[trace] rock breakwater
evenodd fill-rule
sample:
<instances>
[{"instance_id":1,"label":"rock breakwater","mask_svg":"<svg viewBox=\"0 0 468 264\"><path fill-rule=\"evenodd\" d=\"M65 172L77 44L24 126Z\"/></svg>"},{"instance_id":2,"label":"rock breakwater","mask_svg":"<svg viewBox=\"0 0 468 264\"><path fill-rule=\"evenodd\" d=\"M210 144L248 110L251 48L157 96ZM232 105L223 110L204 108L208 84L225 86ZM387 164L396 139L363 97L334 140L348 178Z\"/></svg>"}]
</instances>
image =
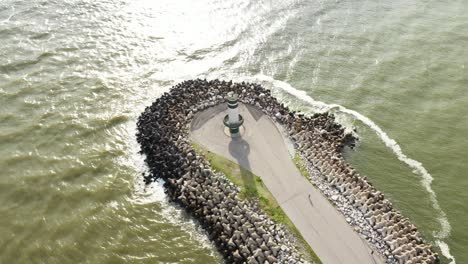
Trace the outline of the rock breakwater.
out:
<instances>
[{"instance_id":1,"label":"rock breakwater","mask_svg":"<svg viewBox=\"0 0 468 264\"><path fill-rule=\"evenodd\" d=\"M141 146L141 153L145 155L151 173L145 177L146 183L160 178L165 180L166 191L170 199L183 207L196 218L205 229L228 263L304 263L294 246L294 238L282 227L271 221L258 207L256 203L239 199L239 189L221 174L212 170L208 161L194 151L187 137L191 120L196 113L205 109L225 102L225 95L232 90L238 94L240 102L256 106L278 123L285 127L297 150L305 161L311 180L347 218L348 223L381 254L385 256L388 263L434 263L438 261L438 257L422 239L415 226L393 208L389 201L345 161L341 153L345 145L354 143L354 137L348 133L334 120L334 116L326 113L309 116L291 111L271 96L270 92L259 85L250 83L235 83L216 80L210 81L197 79L183 82L175 86L144 110L138 121L137 139Z\"/></svg>"}]
</instances>

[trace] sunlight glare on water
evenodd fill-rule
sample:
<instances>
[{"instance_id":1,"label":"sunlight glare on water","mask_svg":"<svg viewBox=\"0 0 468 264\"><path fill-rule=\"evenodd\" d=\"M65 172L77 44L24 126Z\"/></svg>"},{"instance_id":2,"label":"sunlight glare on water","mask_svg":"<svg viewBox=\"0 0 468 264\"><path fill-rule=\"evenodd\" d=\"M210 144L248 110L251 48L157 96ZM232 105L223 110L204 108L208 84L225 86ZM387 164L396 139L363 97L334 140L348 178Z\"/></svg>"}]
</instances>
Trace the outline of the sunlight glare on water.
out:
<instances>
[{"instance_id":1,"label":"sunlight glare on water","mask_svg":"<svg viewBox=\"0 0 468 264\"><path fill-rule=\"evenodd\" d=\"M294 109L310 113L341 105L332 109L347 124L355 126L361 140L357 149L346 154L349 161L392 201L399 210L416 224L425 238L443 253L442 262L468 262L468 232L464 220L468 218L466 185L468 166L463 160L468 144L463 136L468 128L466 113L468 76L466 68L468 61L464 47L468 46L467 13L468 2L461 0L449 1L322 1L157 1L143 0L97 1L83 0L49 1L38 0L28 1L6 0L0 2L0 164L0 263L104 263L218 263L223 261L201 228L179 208L168 202L161 183L144 186L141 174L147 169L135 138L137 118L144 108L178 82L193 78L218 78L257 81L270 88L280 100ZM425 186L420 173L413 173L407 159L420 162L432 181ZM397 152L382 139L382 134L397 143ZM314 98L310 103L302 95ZM441 219L450 225L441 227Z\"/></svg>"}]
</instances>

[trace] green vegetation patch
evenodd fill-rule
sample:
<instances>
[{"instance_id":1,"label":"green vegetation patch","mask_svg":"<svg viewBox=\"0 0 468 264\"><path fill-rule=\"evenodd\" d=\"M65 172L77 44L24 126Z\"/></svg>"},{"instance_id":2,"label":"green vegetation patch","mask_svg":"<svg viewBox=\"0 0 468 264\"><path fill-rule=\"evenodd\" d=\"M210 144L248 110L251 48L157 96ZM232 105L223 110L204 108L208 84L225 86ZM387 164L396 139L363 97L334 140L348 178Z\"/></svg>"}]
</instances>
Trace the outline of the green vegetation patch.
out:
<instances>
[{"instance_id":1,"label":"green vegetation patch","mask_svg":"<svg viewBox=\"0 0 468 264\"><path fill-rule=\"evenodd\" d=\"M292 160L299 171L306 179L310 181L309 176L310 178L310 175L306 168L306 163L304 159L296 152Z\"/></svg>"},{"instance_id":2,"label":"green vegetation patch","mask_svg":"<svg viewBox=\"0 0 468 264\"><path fill-rule=\"evenodd\" d=\"M305 240L289 218L284 212L276 200L263 183L262 179L250 171L231 161L221 156L209 151L192 142L192 146L197 153L204 156L209 161L212 168L217 171L222 173L233 183L241 189L240 194L240 198L257 202L265 213L269 215L274 222L285 226L295 235L298 240L298 245L305 259L310 262L321 263L320 259L318 257L307 242ZM304 175L303 170L308 174L306 169L300 170Z\"/></svg>"}]
</instances>

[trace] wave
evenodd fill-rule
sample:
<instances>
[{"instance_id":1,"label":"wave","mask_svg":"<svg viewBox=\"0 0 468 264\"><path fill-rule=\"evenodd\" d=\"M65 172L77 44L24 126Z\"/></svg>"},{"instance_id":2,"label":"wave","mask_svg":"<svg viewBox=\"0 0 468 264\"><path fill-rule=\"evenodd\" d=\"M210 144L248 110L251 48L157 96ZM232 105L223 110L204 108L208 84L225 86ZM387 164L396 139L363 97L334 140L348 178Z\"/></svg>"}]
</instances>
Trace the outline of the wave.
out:
<instances>
[{"instance_id":1,"label":"wave","mask_svg":"<svg viewBox=\"0 0 468 264\"><path fill-rule=\"evenodd\" d=\"M434 177L424 168L421 162L412 159L405 155L397 142L391 138L375 123L370 119L360 113L337 104L327 104L323 102L315 100L304 91L296 89L287 83L262 74L260 74L253 77L254 81L270 84L273 88L278 88L317 108L319 112L323 112L333 110L350 115L363 123L373 130L385 145L395 154L398 159L408 165L412 170L412 172L420 176L422 185L428 193L433 207L438 213L437 219L441 226L441 231L433 233L436 239L436 243L439 247L443 255L449 259L451 264L455 264L455 259L450 253L449 246L442 240L450 236L451 226L445 213L440 206L435 191L430 187Z\"/></svg>"},{"instance_id":2,"label":"wave","mask_svg":"<svg viewBox=\"0 0 468 264\"><path fill-rule=\"evenodd\" d=\"M12 9L10 16L9 14L8 18L4 19L5 20L0 21L0 24L5 24L11 21L9 20L16 14L15 11L15 7L13 6L11 6L11 11Z\"/></svg>"}]
</instances>

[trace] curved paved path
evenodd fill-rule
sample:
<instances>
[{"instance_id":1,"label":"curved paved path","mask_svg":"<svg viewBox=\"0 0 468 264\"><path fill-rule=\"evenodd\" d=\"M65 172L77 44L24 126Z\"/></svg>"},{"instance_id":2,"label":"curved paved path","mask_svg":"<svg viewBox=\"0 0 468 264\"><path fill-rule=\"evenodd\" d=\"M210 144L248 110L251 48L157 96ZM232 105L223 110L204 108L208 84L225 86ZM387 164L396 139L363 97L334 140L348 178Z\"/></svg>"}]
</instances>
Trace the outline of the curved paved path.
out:
<instances>
[{"instance_id":1,"label":"curved paved path","mask_svg":"<svg viewBox=\"0 0 468 264\"><path fill-rule=\"evenodd\" d=\"M240 104L239 109L244 118L245 134L241 137L233 140L225 135L222 120L226 113L226 105L220 105L208 109L198 114L193 120L191 130L191 139L211 151L227 158L258 175L303 236L319 257L324 264L330 263L334 264L343 263L349 264L384 263L383 259L376 253L372 253L366 241L362 239L348 224L345 219L316 188L303 177L295 166L288 151L288 140L284 138L274 123L258 109Z\"/></svg>"}]
</instances>

